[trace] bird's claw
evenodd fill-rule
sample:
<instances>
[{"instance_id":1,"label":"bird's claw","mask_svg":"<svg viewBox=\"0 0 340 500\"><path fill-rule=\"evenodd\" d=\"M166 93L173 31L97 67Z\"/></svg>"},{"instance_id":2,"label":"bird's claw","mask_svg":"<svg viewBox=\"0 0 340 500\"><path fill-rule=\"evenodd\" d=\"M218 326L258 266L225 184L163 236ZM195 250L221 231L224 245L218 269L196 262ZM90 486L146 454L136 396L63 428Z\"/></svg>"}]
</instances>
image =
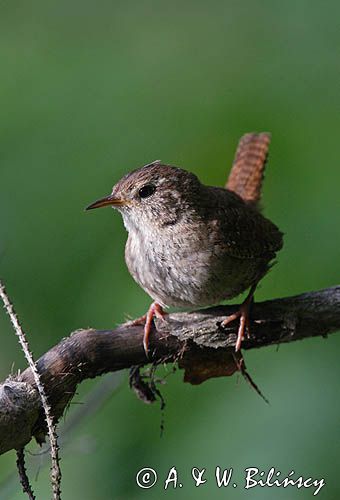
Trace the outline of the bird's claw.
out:
<instances>
[{"instance_id":1,"label":"bird's claw","mask_svg":"<svg viewBox=\"0 0 340 500\"><path fill-rule=\"evenodd\" d=\"M226 318L221 324L222 328L239 318L239 325L237 338L235 346L235 352L239 351L241 347L242 341L246 332L249 336L249 303L241 305L239 310Z\"/></svg>"},{"instance_id":2,"label":"bird's claw","mask_svg":"<svg viewBox=\"0 0 340 500\"><path fill-rule=\"evenodd\" d=\"M253 298L256 287L255 283L251 288L247 297L241 305L240 304L239 310L227 317L221 324L222 328L226 326L230 323L239 318L239 325L237 338L235 346L235 352L240 351L242 342L246 332L248 337L250 332L250 321L249 317L251 304L253 303Z\"/></svg>"},{"instance_id":3,"label":"bird's claw","mask_svg":"<svg viewBox=\"0 0 340 500\"><path fill-rule=\"evenodd\" d=\"M146 314L132 321L131 325L144 325L143 345L146 356L148 357L149 339L152 327L153 318L155 317L164 321L165 321L165 316L167 313L163 311L161 305L154 301L150 306Z\"/></svg>"}]
</instances>

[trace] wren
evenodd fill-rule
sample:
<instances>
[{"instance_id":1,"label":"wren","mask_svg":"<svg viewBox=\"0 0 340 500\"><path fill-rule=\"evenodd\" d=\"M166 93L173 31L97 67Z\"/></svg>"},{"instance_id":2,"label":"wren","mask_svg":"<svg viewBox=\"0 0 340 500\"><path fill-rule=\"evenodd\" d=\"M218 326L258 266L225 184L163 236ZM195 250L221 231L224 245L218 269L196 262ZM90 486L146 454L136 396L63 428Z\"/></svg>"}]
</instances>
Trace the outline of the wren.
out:
<instances>
[{"instance_id":1,"label":"wren","mask_svg":"<svg viewBox=\"0 0 340 500\"><path fill-rule=\"evenodd\" d=\"M274 224L262 215L258 207L265 164L270 138L268 133L257 134L245 134L240 140L232 170L226 188L203 185L194 174L177 167L164 164L160 161L155 161L129 173L116 183L111 194L89 205L87 209L110 206L121 212L128 235L125 251L126 264L135 281L152 297L153 301L146 315L134 322L145 322L143 345L147 355L153 317L164 318L163 308L171 306L178 308L194 308L215 305L226 299L230 299L250 288L249 294L236 313L228 317L222 322L223 326L239 318L238 336L235 349L239 350L246 330L249 329L249 309L256 286L269 269L277 251L282 247L282 234Z\"/></svg>"}]
</instances>

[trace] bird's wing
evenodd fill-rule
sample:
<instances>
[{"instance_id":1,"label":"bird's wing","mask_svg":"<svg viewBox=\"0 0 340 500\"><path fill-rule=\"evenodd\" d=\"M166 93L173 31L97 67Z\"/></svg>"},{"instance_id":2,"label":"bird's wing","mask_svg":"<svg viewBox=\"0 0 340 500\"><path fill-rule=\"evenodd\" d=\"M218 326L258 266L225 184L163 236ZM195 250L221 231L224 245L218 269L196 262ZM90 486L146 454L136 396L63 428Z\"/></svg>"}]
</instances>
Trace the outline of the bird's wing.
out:
<instances>
[{"instance_id":1,"label":"bird's wing","mask_svg":"<svg viewBox=\"0 0 340 500\"><path fill-rule=\"evenodd\" d=\"M242 259L272 259L277 251L281 249L283 243L281 231L271 221L267 219L253 207L246 203L233 193L225 189L213 188L209 188L210 192L210 199L214 206L214 210L211 211L211 218L208 223L211 228L210 234L215 244L228 254L234 257Z\"/></svg>"}]
</instances>

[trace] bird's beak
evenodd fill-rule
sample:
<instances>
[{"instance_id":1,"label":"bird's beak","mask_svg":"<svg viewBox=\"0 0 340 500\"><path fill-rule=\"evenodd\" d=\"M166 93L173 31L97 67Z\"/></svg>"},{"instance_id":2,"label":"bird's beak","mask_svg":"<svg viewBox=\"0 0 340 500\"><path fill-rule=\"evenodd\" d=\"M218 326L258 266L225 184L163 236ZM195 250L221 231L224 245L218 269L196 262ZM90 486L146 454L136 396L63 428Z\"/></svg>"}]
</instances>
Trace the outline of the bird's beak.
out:
<instances>
[{"instance_id":1,"label":"bird's beak","mask_svg":"<svg viewBox=\"0 0 340 500\"><path fill-rule=\"evenodd\" d=\"M88 206L87 206L85 210L89 210L106 206L114 206L112 207L121 206L127 204L127 201L123 199L115 197L116 196L110 195L109 195L94 202Z\"/></svg>"}]
</instances>

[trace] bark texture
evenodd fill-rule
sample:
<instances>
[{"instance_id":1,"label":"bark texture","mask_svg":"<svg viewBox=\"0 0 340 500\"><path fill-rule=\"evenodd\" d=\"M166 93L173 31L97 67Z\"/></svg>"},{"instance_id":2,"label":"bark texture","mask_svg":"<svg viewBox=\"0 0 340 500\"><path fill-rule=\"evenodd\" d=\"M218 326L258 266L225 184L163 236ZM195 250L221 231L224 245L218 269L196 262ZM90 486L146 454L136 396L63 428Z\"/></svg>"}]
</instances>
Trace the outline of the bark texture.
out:
<instances>
[{"instance_id":1,"label":"bark texture","mask_svg":"<svg viewBox=\"0 0 340 500\"><path fill-rule=\"evenodd\" d=\"M59 420L74 394L77 386L81 381L114 371L148 364L178 361L179 366L185 370L184 380L196 385L211 377L232 375L242 364L242 355L235 356L234 349L238 323L232 324L226 329L220 328L220 322L238 306L220 306L189 313L175 313L167 316L166 321L156 320L150 340L149 359L143 351L143 326L136 326L126 323L113 330L84 329L75 331L49 350L38 360L37 365L55 421ZM340 329L340 285L325 290L254 304L251 315L251 335L242 344L243 350L290 342L316 336L325 336ZM44 440L46 432L40 398L35 386L32 371L28 368L16 377L10 377L0 385L0 454L12 449L21 450L34 436L39 443Z\"/></svg>"}]
</instances>

